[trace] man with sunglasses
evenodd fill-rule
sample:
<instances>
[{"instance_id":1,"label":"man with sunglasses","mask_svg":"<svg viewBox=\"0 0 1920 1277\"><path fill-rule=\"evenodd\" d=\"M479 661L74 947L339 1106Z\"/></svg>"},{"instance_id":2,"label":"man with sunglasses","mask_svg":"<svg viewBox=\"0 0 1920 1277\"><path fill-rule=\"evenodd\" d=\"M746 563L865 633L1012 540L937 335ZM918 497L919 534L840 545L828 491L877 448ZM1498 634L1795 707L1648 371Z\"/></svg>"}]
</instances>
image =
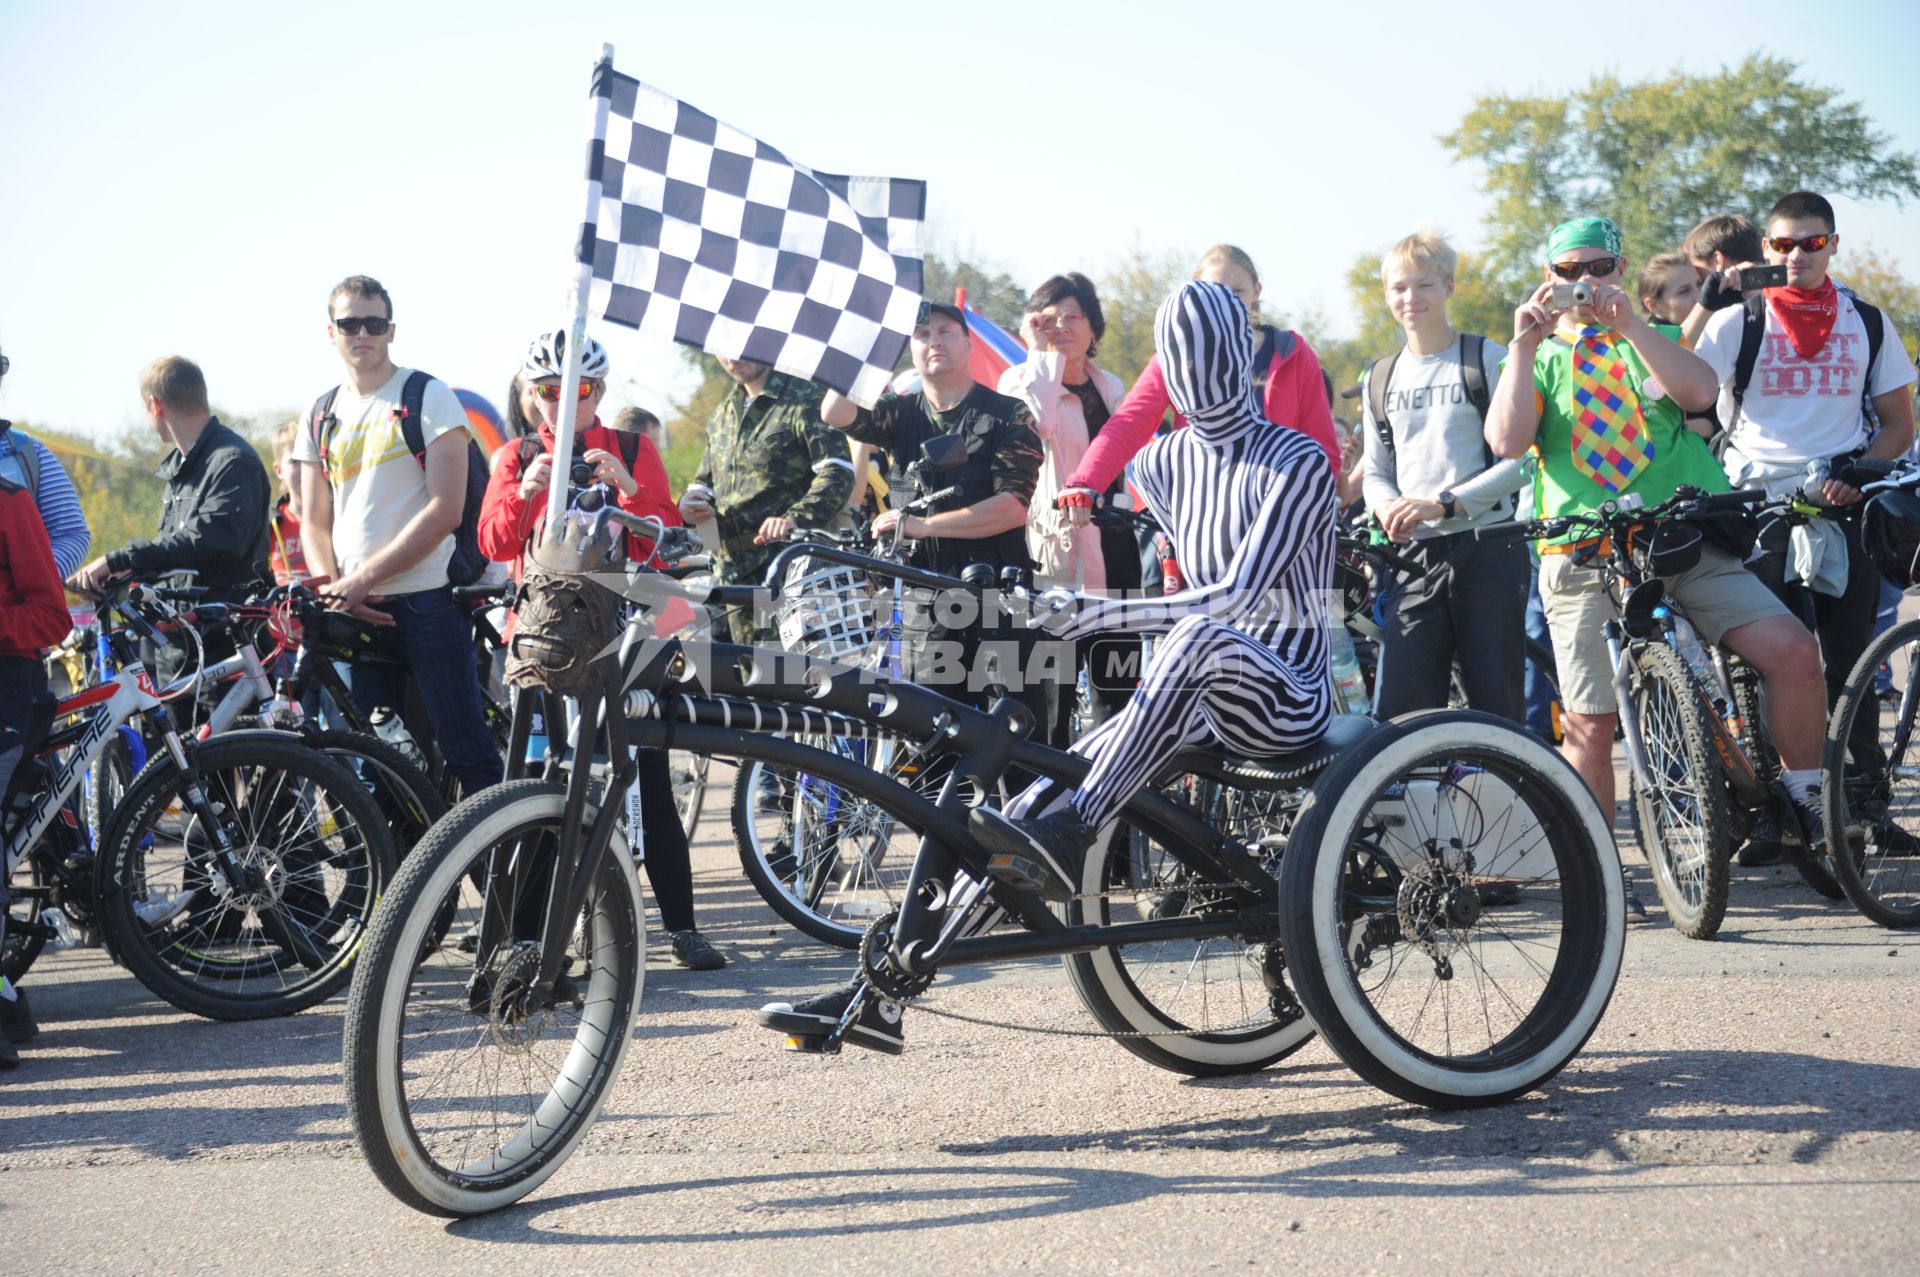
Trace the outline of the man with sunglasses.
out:
<instances>
[{"instance_id":1,"label":"man with sunglasses","mask_svg":"<svg viewBox=\"0 0 1920 1277\"><path fill-rule=\"evenodd\" d=\"M1488 443L1502 457L1538 450L1535 514L1548 518L1589 511L1631 492L1653 506L1686 484L1711 492L1727 491L1728 481L1702 439L1685 427L1685 415L1704 410L1716 395L1713 371L1702 359L1652 329L1621 285L1627 277L1619 228L1607 218L1588 217L1562 223L1549 235L1546 280L1515 312L1513 341L1485 423ZM1742 656L1767 679L1768 725L1781 754L1792 799L1810 837L1818 838L1818 769L1827 710L1818 686L1818 656L1810 634L1732 554L1707 544L1696 566L1665 581L1702 637ZM1540 586L1555 649L1564 712L1564 752L1609 815L1614 811L1613 744L1617 710L1602 625L1617 616L1601 571L1579 560L1586 539L1574 534L1541 545ZM1569 310L1553 308L1554 284L1590 281L1591 303Z\"/></svg>"},{"instance_id":2,"label":"man with sunglasses","mask_svg":"<svg viewBox=\"0 0 1920 1277\"><path fill-rule=\"evenodd\" d=\"M416 457L406 438L404 392L411 370L394 365L389 351L396 332L390 295L376 279L355 275L337 284L330 294L328 334L345 366L346 378L295 440L292 456L302 489L304 550L310 570L329 581L320 590L332 607L386 630L390 649L404 657L440 754L468 795L500 781L502 760L485 723L476 668L472 659L449 659L472 648L471 622L452 597L447 567L465 507L469 439L465 411L446 383L428 378L420 402L422 456ZM347 671L355 701L366 711L382 705L404 711L407 684L398 671L361 666Z\"/></svg>"},{"instance_id":3,"label":"man with sunglasses","mask_svg":"<svg viewBox=\"0 0 1920 1277\"><path fill-rule=\"evenodd\" d=\"M717 533L716 566L724 583L759 584L763 571L793 528L830 528L842 516L855 479L846 438L820 421L821 390L812 383L750 360L719 358L718 362L734 384L709 419L704 459L678 507L689 525L714 524ZM778 645L773 629L743 608L728 613L732 637L739 643Z\"/></svg>"},{"instance_id":4,"label":"man with sunglasses","mask_svg":"<svg viewBox=\"0 0 1920 1277\"><path fill-rule=\"evenodd\" d=\"M1887 315L1836 286L1828 272L1838 244L1832 207L1823 196L1805 191L1787 194L1770 210L1762 243L1768 265L1786 267L1787 284L1746 298L1735 289L1711 287L1702 302L1714 311L1695 347L1719 380L1718 413L1729 434L1723 459L1731 483L1784 495L1800 489L1834 507L1857 507L1862 494L1844 479L1845 462L1857 458L1891 460L1905 456L1913 442L1915 368ZM1748 564L1818 635L1830 705L1872 637L1881 588L1878 575L1860 546L1856 509L1839 518L1790 527L1779 520L1762 526L1758 552ZM1861 715L1857 745L1869 755L1876 751L1876 725ZM1741 863L1768 863L1778 852L1747 850Z\"/></svg>"}]
</instances>

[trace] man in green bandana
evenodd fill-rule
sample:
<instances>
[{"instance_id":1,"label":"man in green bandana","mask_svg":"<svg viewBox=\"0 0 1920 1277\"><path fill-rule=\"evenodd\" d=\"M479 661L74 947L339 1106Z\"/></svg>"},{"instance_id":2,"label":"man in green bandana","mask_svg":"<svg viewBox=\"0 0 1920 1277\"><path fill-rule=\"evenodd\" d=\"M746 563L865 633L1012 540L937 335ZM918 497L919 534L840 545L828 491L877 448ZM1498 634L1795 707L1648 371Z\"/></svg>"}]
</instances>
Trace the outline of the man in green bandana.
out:
<instances>
[{"instance_id":1,"label":"man in green bandana","mask_svg":"<svg viewBox=\"0 0 1920 1277\"><path fill-rule=\"evenodd\" d=\"M1628 274L1618 227L1607 218L1589 217L1562 223L1548 238L1546 280L1515 312L1513 337L1506 364L1517 372L1500 377L1485 426L1489 446L1503 458L1537 452L1536 515L1544 519L1591 510L1630 491L1655 506L1684 484L1719 493L1730 485L1703 441L1685 427L1685 415L1711 407L1718 392L1717 378L1704 360L1658 333L1636 311L1622 285ZM1708 544L1696 566L1665 581L1701 636L1740 655L1767 679L1768 726L1782 756L1788 786L1808 834L1818 839L1818 770L1826 713L1817 647L1811 635L1763 584L1729 554ZM1564 752L1610 815L1614 810L1613 745L1617 708L1602 624L1618 614L1607 592L1604 569L1574 563L1575 537L1541 545L1540 585L1555 648L1564 714ZM1584 279L1592 282L1592 304L1563 312L1552 307L1553 285Z\"/></svg>"}]
</instances>

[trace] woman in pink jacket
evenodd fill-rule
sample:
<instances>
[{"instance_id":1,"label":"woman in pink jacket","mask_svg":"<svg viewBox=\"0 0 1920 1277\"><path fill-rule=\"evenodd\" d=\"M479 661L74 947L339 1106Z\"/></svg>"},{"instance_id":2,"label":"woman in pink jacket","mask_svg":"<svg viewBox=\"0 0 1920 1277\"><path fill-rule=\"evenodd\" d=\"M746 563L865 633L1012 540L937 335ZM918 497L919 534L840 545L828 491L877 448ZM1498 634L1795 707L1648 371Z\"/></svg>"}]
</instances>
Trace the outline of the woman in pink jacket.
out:
<instances>
[{"instance_id":1,"label":"woman in pink jacket","mask_svg":"<svg viewBox=\"0 0 1920 1277\"><path fill-rule=\"evenodd\" d=\"M1253 262L1241 248L1221 243L1204 253L1193 278L1225 285L1243 302L1252 322L1250 338L1255 350L1254 380L1268 420L1308 435L1323 447L1336 474L1340 471L1340 451L1319 360L1302 335L1259 322L1260 281ZM1108 490L1121 475L1127 463L1151 439L1171 404L1157 354L1149 361L1130 393L1094 438L1057 499L1078 524L1085 524L1096 496ZM1176 428L1186 423L1176 416Z\"/></svg>"}]
</instances>

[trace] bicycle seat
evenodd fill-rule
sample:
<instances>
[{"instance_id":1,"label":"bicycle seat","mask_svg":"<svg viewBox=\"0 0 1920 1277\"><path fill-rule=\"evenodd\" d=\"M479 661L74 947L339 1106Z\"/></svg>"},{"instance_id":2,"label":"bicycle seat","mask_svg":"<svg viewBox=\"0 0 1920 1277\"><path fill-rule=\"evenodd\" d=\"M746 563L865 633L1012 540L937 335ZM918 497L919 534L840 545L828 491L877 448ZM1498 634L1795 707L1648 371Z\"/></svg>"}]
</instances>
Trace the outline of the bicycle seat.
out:
<instances>
[{"instance_id":1,"label":"bicycle seat","mask_svg":"<svg viewBox=\"0 0 1920 1277\"><path fill-rule=\"evenodd\" d=\"M1318 773L1343 751L1355 745L1377 726L1373 719L1359 715L1335 715L1323 736L1311 745L1290 753L1263 758L1238 755L1215 749L1197 748L1179 753L1163 774L1170 775L1190 774L1257 791L1297 788L1301 781Z\"/></svg>"}]
</instances>

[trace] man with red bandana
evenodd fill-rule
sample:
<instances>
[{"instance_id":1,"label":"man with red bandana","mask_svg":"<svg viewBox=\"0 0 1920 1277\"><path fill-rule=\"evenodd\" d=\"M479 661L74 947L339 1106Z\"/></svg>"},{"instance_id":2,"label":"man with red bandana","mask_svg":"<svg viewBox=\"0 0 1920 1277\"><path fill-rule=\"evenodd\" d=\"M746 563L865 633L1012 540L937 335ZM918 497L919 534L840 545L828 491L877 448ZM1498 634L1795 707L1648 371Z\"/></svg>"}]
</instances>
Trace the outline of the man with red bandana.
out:
<instances>
[{"instance_id":1,"label":"man with red bandana","mask_svg":"<svg viewBox=\"0 0 1920 1277\"><path fill-rule=\"evenodd\" d=\"M1833 209L1825 197L1796 191L1781 198L1768 215L1763 243L1768 264L1786 267L1787 283L1743 302L1742 294L1710 276L1701 304L1716 310L1695 347L1720 382L1718 412L1730 440L1722 461L1735 487L1764 487L1779 495L1799 489L1844 511L1846 517L1791 528L1781 521L1762 527L1758 553L1748 566L1818 634L1830 707L1873 634L1880 582L1858 539L1859 490L1838 478L1809 478L1808 463L1826 462L1844 478L1844 458L1897 459L1907 455L1914 436L1914 366L1888 317L1835 285L1828 272L1838 244ZM1871 714L1859 716L1859 748L1875 753L1876 725ZM1745 387L1737 385L1743 336L1755 351Z\"/></svg>"}]
</instances>

